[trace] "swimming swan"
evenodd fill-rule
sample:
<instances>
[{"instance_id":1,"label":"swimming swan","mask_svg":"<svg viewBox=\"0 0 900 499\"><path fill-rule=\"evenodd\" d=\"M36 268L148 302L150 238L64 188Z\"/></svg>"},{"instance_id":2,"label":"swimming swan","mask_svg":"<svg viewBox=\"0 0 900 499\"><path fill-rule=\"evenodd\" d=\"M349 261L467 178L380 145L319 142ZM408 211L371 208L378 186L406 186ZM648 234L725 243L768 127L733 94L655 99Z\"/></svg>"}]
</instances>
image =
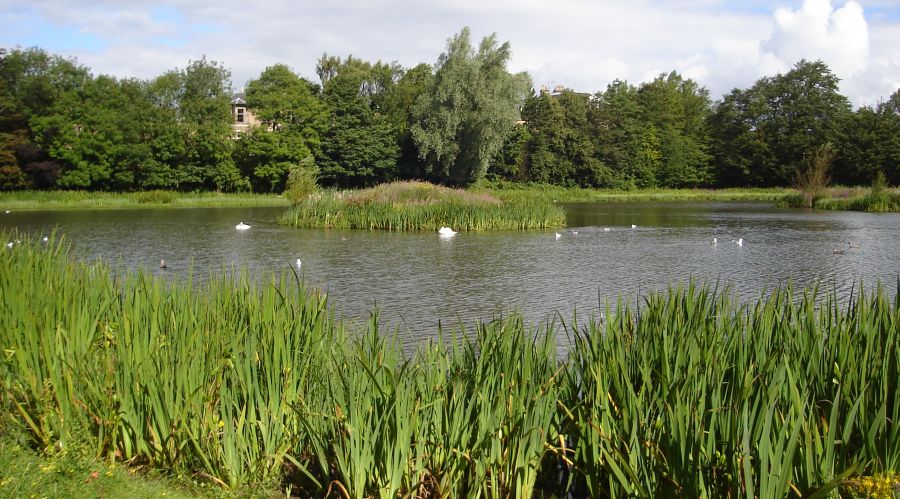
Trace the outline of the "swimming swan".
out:
<instances>
[{"instance_id":1,"label":"swimming swan","mask_svg":"<svg viewBox=\"0 0 900 499\"><path fill-rule=\"evenodd\" d=\"M438 234L444 236L452 236L456 234L457 234L457 232L448 227L443 227L443 226L438 230Z\"/></svg>"},{"instance_id":2,"label":"swimming swan","mask_svg":"<svg viewBox=\"0 0 900 499\"><path fill-rule=\"evenodd\" d=\"M245 225L242 221L234 227L237 230L247 230L251 228L251 226L246 224Z\"/></svg>"}]
</instances>

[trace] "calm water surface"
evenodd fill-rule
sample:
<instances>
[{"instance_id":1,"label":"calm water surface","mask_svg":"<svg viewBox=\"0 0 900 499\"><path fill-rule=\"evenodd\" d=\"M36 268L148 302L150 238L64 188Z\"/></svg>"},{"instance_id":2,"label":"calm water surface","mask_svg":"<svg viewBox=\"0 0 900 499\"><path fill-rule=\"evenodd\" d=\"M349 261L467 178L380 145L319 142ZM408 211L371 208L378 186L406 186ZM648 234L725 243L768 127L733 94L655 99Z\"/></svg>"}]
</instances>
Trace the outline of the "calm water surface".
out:
<instances>
[{"instance_id":1,"label":"calm water surface","mask_svg":"<svg viewBox=\"0 0 900 499\"><path fill-rule=\"evenodd\" d=\"M173 278L185 276L192 267L196 279L233 267L248 269L251 273L288 272L298 257L302 262L301 272L310 283L327 291L339 314L350 320L364 321L376 306L384 324L399 328L410 344L434 336L439 322L445 327L471 326L477 318L486 320L501 312L520 311L532 322L558 317L586 316L598 310L598 304L619 296L632 301L640 294L693 279L727 283L740 299L753 299L762 291L791 282L800 286L818 280L845 298L860 279L870 286L880 279L893 294L900 270L900 214L877 214L776 209L767 203L596 203L567 205L569 229L556 231L461 233L447 240L433 233L394 233L374 231L302 230L277 225L282 208L240 208L43 212L0 213L0 227L44 234L56 226L73 244L77 256L86 259L102 258L121 270L142 267ZM233 228L240 220L254 227L241 233ZM158 270L159 259L165 259L169 269ZM746 241L741 248L731 241L740 238ZM842 255L834 252L839 246L847 250Z\"/></svg>"}]
</instances>

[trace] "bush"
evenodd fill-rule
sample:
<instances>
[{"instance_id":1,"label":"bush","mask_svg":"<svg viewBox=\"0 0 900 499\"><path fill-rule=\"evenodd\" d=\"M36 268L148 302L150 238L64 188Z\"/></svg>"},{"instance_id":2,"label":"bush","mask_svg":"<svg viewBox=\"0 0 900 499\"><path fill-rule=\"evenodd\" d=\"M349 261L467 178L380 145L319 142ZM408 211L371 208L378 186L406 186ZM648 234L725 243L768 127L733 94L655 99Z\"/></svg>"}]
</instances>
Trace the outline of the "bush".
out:
<instances>
[{"instance_id":1,"label":"bush","mask_svg":"<svg viewBox=\"0 0 900 499\"><path fill-rule=\"evenodd\" d=\"M319 169L311 156L304 159L289 169L287 182L285 188L284 195L290 201L292 205L296 205L308 198L312 194L316 192L317 188L317 181L319 174Z\"/></svg>"},{"instance_id":2,"label":"bush","mask_svg":"<svg viewBox=\"0 0 900 499\"><path fill-rule=\"evenodd\" d=\"M168 191L158 190L152 190L150 191L144 191L137 194L137 202L140 204L171 204L175 201L176 197L174 193Z\"/></svg>"},{"instance_id":3,"label":"bush","mask_svg":"<svg viewBox=\"0 0 900 499\"><path fill-rule=\"evenodd\" d=\"M816 201L824 196L825 188L830 181L828 171L835 155L835 151L830 143L826 143L816 148L814 154L810 157L808 166L806 170L797 174L795 181L796 187L800 191L803 201L805 207L813 207Z\"/></svg>"}]
</instances>

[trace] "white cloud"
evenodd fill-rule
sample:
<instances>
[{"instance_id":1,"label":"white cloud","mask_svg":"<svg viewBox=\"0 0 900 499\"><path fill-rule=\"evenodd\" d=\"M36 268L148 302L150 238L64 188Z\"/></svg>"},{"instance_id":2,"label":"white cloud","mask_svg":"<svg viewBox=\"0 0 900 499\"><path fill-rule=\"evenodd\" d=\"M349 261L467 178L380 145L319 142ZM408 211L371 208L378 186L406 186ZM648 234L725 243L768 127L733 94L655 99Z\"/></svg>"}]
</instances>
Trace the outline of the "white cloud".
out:
<instances>
[{"instance_id":1,"label":"white cloud","mask_svg":"<svg viewBox=\"0 0 900 499\"><path fill-rule=\"evenodd\" d=\"M786 64L790 65L802 58L824 60L836 75L842 78L848 78L867 67L869 55L869 39L868 26L863 14L863 7L855 1L849 1L839 8L834 10L830 0L804 0L802 7L797 10L778 8L774 14L775 30L770 38L762 44L763 51L773 54Z\"/></svg>"}]
</instances>

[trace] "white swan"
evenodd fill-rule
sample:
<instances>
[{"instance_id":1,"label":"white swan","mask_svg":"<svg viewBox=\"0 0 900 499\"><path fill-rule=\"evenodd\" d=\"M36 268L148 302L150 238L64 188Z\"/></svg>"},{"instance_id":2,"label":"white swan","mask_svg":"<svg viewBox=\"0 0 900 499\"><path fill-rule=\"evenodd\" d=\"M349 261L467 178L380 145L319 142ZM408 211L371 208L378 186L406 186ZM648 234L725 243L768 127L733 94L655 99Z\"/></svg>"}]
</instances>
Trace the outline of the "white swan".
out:
<instances>
[{"instance_id":1,"label":"white swan","mask_svg":"<svg viewBox=\"0 0 900 499\"><path fill-rule=\"evenodd\" d=\"M636 224L632 224L631 227L633 229L637 228L637 225Z\"/></svg>"},{"instance_id":2,"label":"white swan","mask_svg":"<svg viewBox=\"0 0 900 499\"><path fill-rule=\"evenodd\" d=\"M251 226L243 223L243 221L242 221L234 227L237 230L247 230L251 228Z\"/></svg>"},{"instance_id":3,"label":"white swan","mask_svg":"<svg viewBox=\"0 0 900 499\"><path fill-rule=\"evenodd\" d=\"M561 238L561 234L559 233L555 233L555 239L558 240Z\"/></svg>"},{"instance_id":4,"label":"white swan","mask_svg":"<svg viewBox=\"0 0 900 499\"><path fill-rule=\"evenodd\" d=\"M611 229L608 227L606 227L602 230L604 230L604 232L610 232Z\"/></svg>"},{"instance_id":5,"label":"white swan","mask_svg":"<svg viewBox=\"0 0 900 499\"><path fill-rule=\"evenodd\" d=\"M448 227L443 227L443 226L438 230L438 234L444 236L452 236L456 234L457 234L457 232Z\"/></svg>"}]
</instances>

